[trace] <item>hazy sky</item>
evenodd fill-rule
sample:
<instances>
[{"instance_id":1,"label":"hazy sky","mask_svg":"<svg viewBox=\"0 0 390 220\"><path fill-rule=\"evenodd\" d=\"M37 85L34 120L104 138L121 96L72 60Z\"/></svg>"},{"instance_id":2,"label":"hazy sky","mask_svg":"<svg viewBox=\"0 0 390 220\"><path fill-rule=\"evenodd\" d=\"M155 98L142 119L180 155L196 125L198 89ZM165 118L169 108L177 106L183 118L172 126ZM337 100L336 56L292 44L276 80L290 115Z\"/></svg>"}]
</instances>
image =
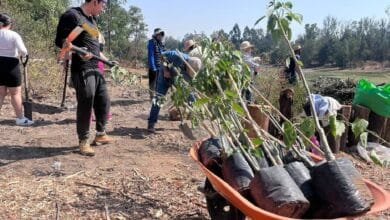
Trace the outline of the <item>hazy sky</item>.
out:
<instances>
[{"instance_id":1,"label":"hazy sky","mask_svg":"<svg viewBox=\"0 0 390 220\"><path fill-rule=\"evenodd\" d=\"M145 20L149 27L149 36L154 27L160 27L164 29L167 34L177 38L181 38L187 33L196 31L211 34L214 30L223 29L227 32L231 30L234 24L238 23L242 30L245 25L253 27L255 21L265 13L268 0L196 0L192 1L184 0L128 0L127 5L134 5L140 7L143 12ZM329 15L333 16L341 20L346 21L355 20L364 17L387 18L385 11L390 5L390 0L293 0L295 11L302 14L304 19L304 23L317 23L321 26L324 18ZM294 37L301 33L304 29L304 24L294 26ZM264 21L259 27L265 27Z\"/></svg>"}]
</instances>

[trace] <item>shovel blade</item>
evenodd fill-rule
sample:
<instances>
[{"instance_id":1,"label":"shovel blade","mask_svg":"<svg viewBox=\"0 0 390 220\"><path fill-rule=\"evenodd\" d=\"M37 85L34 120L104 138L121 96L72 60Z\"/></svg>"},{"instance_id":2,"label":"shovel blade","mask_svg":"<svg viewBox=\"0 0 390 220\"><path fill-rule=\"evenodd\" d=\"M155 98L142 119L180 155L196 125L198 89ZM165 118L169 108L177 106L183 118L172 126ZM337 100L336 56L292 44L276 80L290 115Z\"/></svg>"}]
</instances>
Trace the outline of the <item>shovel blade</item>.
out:
<instances>
[{"instance_id":1,"label":"shovel blade","mask_svg":"<svg viewBox=\"0 0 390 220\"><path fill-rule=\"evenodd\" d=\"M32 102L23 102L24 109L24 113L25 117L29 119L30 120L32 120Z\"/></svg>"},{"instance_id":2,"label":"shovel blade","mask_svg":"<svg viewBox=\"0 0 390 220\"><path fill-rule=\"evenodd\" d=\"M189 123L182 123L184 124L180 124L179 127L180 129L186 137L192 140L196 140L196 139L194 135L192 130L188 124Z\"/></svg>"}]
</instances>

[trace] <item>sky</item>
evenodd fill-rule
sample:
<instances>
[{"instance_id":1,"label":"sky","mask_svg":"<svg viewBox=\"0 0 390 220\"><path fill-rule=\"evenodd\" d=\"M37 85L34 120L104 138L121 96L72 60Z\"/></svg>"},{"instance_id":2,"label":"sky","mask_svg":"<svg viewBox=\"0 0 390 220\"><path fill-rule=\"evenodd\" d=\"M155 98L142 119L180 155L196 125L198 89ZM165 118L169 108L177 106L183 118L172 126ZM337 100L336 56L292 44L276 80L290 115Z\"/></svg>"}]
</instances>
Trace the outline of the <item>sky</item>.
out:
<instances>
[{"instance_id":1,"label":"sky","mask_svg":"<svg viewBox=\"0 0 390 220\"><path fill-rule=\"evenodd\" d=\"M148 35L150 36L154 28L159 27L164 29L167 35L180 39L187 33L191 33L195 32L199 33L203 32L209 35L216 30L223 29L228 33L236 22L240 25L241 31L246 26L253 27L256 20L260 17L265 14L267 5L270 0L197 0L193 1L183 0L127 0L127 6L134 5L141 8L144 16L145 21L148 25L149 32ZM363 17L386 18L386 8L390 7L390 0L293 0L294 7L294 11L303 15L303 25L293 25L293 36L295 37L304 32L304 24L309 23L316 23L321 27L325 17L330 15L342 21L346 21L357 20ZM265 28L265 20L256 27Z\"/></svg>"}]
</instances>

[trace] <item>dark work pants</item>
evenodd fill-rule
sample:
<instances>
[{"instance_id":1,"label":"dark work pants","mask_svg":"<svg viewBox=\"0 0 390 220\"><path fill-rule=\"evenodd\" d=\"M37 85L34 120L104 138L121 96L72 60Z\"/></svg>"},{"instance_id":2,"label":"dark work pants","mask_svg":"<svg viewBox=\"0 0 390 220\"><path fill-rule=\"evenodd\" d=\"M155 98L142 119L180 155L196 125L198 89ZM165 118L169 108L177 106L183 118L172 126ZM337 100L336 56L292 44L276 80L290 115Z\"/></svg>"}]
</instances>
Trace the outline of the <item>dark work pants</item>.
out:
<instances>
[{"instance_id":1,"label":"dark work pants","mask_svg":"<svg viewBox=\"0 0 390 220\"><path fill-rule=\"evenodd\" d=\"M96 120L96 132L104 132L107 121L107 115L109 111L110 105L110 101L107 89L105 80L97 68L93 70L89 70L78 73L72 73L72 81L74 85L76 91L77 99L77 131L79 140L84 140L89 138L89 134L91 119L91 115L93 109L95 114Z\"/></svg>"},{"instance_id":2,"label":"dark work pants","mask_svg":"<svg viewBox=\"0 0 390 220\"><path fill-rule=\"evenodd\" d=\"M158 120L158 116L160 111L160 107L157 103L166 95L169 89L172 85L172 79L165 78L162 70L161 67L157 77L156 84L156 92L155 99L152 105L148 122L150 126L154 126L154 124L156 124Z\"/></svg>"},{"instance_id":3,"label":"dark work pants","mask_svg":"<svg viewBox=\"0 0 390 220\"><path fill-rule=\"evenodd\" d=\"M151 91L155 91L156 87L156 83L158 75L158 71L154 71L151 69L150 68L148 73L149 83L149 88Z\"/></svg>"},{"instance_id":4,"label":"dark work pants","mask_svg":"<svg viewBox=\"0 0 390 220\"><path fill-rule=\"evenodd\" d=\"M165 78L164 75L162 68L161 67L156 81L156 92L152 106L150 111L150 115L148 119L148 125L152 127L157 123L160 110L160 106L158 104L161 100L167 93L169 89L173 84L173 79L169 78ZM191 107L196 100L195 97L193 93L191 93L188 98L188 103Z\"/></svg>"}]
</instances>

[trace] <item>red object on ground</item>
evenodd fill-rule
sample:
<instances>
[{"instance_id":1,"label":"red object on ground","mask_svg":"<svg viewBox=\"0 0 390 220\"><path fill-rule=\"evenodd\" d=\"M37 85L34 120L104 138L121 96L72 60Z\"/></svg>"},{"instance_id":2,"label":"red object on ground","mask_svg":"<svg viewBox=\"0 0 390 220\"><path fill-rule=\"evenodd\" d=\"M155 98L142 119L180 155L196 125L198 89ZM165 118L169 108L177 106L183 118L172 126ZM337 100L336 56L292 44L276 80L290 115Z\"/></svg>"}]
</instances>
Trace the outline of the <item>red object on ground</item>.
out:
<instances>
[{"instance_id":1,"label":"red object on ground","mask_svg":"<svg viewBox=\"0 0 390 220\"><path fill-rule=\"evenodd\" d=\"M202 171L210 181L216 191L227 200L235 207L245 214L248 217L252 219L273 220L291 220L293 219L271 213L256 206L245 198L239 193L235 190L227 183L219 177L215 175L202 164L199 159L198 153L198 149L202 142L198 141L200 142L195 143L190 150L190 155L199 165ZM385 210L390 208L390 193L383 189L379 186L372 182L367 180L364 180L367 186L371 192L374 198L375 202L370 211L363 215L367 215L377 213ZM320 157L312 154L312 158L317 162L318 162L324 159ZM337 218L341 220L346 220L355 218L360 216L351 216L349 217Z\"/></svg>"}]
</instances>

